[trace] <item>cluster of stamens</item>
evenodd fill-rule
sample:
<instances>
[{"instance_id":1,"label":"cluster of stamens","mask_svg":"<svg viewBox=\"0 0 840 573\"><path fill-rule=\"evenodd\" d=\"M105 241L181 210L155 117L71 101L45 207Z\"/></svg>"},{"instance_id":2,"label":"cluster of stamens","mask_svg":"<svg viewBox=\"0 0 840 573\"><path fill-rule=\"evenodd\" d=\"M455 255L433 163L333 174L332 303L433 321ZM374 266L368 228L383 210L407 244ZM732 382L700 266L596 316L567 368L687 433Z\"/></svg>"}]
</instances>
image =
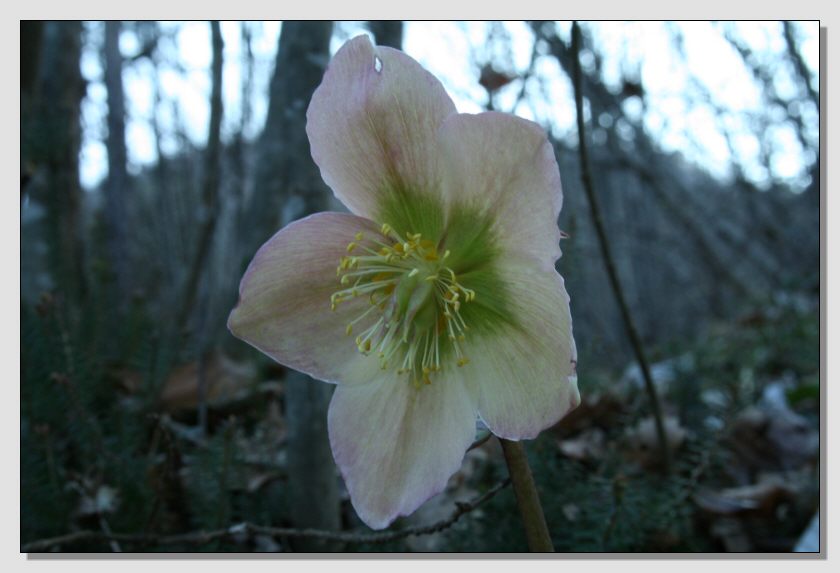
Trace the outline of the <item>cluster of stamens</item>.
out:
<instances>
[{"instance_id":1,"label":"cluster of stamens","mask_svg":"<svg viewBox=\"0 0 840 573\"><path fill-rule=\"evenodd\" d=\"M461 304L473 301L476 293L459 284L455 271L444 264L451 253L447 250L440 256L437 245L419 234L408 233L405 239L388 224L382 224L381 232L387 243L376 237L367 238L359 232L347 246L347 255L340 258L337 275L343 288L331 296L331 307L333 311L340 303L359 297L367 297L370 305L346 326L345 332L349 337L360 324L367 325L354 339L361 354L377 354L382 370L399 363L397 374L409 373L413 384L431 384L431 374L441 370L441 351L445 344L450 345L459 367L469 362L460 345L469 329L460 313Z\"/></svg>"}]
</instances>

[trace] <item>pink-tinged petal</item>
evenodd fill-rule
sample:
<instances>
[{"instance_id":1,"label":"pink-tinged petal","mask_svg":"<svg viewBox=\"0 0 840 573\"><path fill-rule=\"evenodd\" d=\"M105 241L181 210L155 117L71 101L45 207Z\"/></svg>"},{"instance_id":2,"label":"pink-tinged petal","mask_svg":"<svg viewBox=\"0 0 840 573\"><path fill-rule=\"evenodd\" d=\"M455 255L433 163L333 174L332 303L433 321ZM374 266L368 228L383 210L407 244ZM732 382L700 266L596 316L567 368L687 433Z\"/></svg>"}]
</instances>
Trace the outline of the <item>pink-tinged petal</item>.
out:
<instances>
[{"instance_id":1,"label":"pink-tinged petal","mask_svg":"<svg viewBox=\"0 0 840 573\"><path fill-rule=\"evenodd\" d=\"M474 381L479 393L479 415L491 431L499 437L515 440L534 438L543 430L555 424L580 402L576 372L576 352L573 338L569 301L562 278L555 270L546 271L533 261L507 261L501 265L508 288L517 325L495 333L483 335L468 333L464 345L470 362L458 371L462 378Z\"/></svg>"},{"instance_id":2,"label":"pink-tinged petal","mask_svg":"<svg viewBox=\"0 0 840 573\"><path fill-rule=\"evenodd\" d=\"M392 371L381 371L381 377L372 383L358 386L338 386L333 396L328 415L329 434L334 457L342 473L356 512L366 524L375 529L384 528L398 516L410 514L429 498L443 490L448 480L460 467L465 453L475 436L476 400L465 384L444 376L436 377L432 383L417 388L407 380L406 375L398 376Z\"/></svg>"},{"instance_id":3,"label":"pink-tinged petal","mask_svg":"<svg viewBox=\"0 0 840 573\"><path fill-rule=\"evenodd\" d=\"M553 149L543 129L533 122L504 113L488 112L475 115L467 114L451 115L438 133L441 144L443 191L448 204L464 203L491 214L495 220L495 234L502 248L509 253L535 257L547 269L552 269L560 254L559 242L561 235L557 225L557 220L562 204L560 176Z\"/></svg>"},{"instance_id":4,"label":"pink-tinged petal","mask_svg":"<svg viewBox=\"0 0 840 573\"><path fill-rule=\"evenodd\" d=\"M321 84L314 94L307 112L307 131L314 160L319 167L323 178L342 202L354 213L375 219L381 194L397 185L421 192L435 192L438 179L436 165L436 132L445 118L456 111L453 103L438 80L414 60L400 51L385 47L373 46L367 36L360 36L348 42L336 53L329 65Z\"/></svg>"},{"instance_id":5,"label":"pink-tinged petal","mask_svg":"<svg viewBox=\"0 0 840 573\"><path fill-rule=\"evenodd\" d=\"M239 292L240 300L229 317L228 326L232 333L282 364L328 382L363 381L376 369L376 360L364 359L345 330L348 323L362 313L369 305L365 297L343 302L331 311L330 296L341 287L335 272L341 257L345 255L347 246L358 232L379 236L376 225L367 219L344 213L319 213L289 224L277 233L259 249L241 281Z\"/></svg>"}]
</instances>

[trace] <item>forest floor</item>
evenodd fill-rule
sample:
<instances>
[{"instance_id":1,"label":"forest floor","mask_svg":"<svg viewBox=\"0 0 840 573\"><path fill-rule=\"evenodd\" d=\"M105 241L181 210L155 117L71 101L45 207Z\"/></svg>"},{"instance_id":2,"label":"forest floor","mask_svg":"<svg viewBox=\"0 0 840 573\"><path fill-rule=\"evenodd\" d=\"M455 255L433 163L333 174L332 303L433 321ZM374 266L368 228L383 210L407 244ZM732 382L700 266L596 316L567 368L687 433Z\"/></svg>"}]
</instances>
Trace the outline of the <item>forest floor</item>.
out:
<instances>
[{"instance_id":1,"label":"forest floor","mask_svg":"<svg viewBox=\"0 0 840 573\"><path fill-rule=\"evenodd\" d=\"M581 405L559 424L526 445L556 550L566 552L791 552L814 517L819 504L819 317L814 305L786 301L743 316L739 321L715 324L694 341L658 349L653 375L665 408L665 426L673 461L669 474L662 468L653 421L637 368L632 364L619 373L580 368ZM249 530L207 541L161 541L158 536L219 529L239 523L288 528L282 370L238 364L220 354L171 370L154 402L146 401L143 371L114 371L77 344L55 308L41 305L36 313L24 313L24 357L21 446L21 544L82 530L150 535L147 541L70 540L48 547L60 551L287 551L296 549L296 540ZM347 542L331 548L346 551L518 552L527 550L512 491L508 487L436 534L410 536L387 543ZM446 520L460 503L477 498L507 477L498 441L490 439L471 450L446 491L388 530L418 527ZM206 379L207 431L198 428L198 368ZM370 534L355 514L343 489L343 529ZM50 360L42 357L51 343L64 350Z\"/></svg>"}]
</instances>

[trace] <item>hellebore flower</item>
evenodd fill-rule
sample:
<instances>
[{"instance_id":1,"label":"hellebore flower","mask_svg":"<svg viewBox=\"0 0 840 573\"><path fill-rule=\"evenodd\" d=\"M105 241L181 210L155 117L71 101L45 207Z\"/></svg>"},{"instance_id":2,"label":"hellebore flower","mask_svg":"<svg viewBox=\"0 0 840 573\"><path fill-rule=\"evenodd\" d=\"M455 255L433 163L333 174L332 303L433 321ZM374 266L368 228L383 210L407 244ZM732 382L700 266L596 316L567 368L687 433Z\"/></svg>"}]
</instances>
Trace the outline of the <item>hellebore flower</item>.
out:
<instances>
[{"instance_id":1,"label":"hellebore flower","mask_svg":"<svg viewBox=\"0 0 840 573\"><path fill-rule=\"evenodd\" d=\"M496 436L512 440L531 439L579 404L568 294L554 264L560 255L557 220L562 200L560 177L553 150L539 125L503 113L459 114L438 80L402 51L375 46L363 35L346 43L333 58L307 112L307 130L313 157L325 181L351 213L319 213L287 225L260 248L241 281L239 302L229 318L230 331L280 363L337 385L327 414L331 447L359 517L372 528L383 528L400 515L410 514L429 498L443 490L474 438L477 415Z\"/></svg>"}]
</instances>

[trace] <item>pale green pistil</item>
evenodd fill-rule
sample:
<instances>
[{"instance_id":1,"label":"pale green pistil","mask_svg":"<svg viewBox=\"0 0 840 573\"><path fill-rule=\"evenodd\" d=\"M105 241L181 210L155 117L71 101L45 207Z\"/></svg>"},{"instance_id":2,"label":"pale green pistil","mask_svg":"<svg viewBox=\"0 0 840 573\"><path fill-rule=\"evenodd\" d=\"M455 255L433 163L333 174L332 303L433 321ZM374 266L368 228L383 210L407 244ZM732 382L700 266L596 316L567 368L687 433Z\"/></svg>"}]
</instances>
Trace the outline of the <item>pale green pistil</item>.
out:
<instances>
[{"instance_id":1,"label":"pale green pistil","mask_svg":"<svg viewBox=\"0 0 840 573\"><path fill-rule=\"evenodd\" d=\"M348 255L341 258L337 273L344 288L331 295L331 308L346 300L366 295L371 305L346 326L346 333L351 336L356 325L366 319L367 328L355 338L359 351L366 355L376 353L383 369L396 364L398 374L409 373L412 383L431 383L430 375L441 370L449 348L454 352L458 367L469 362L460 345L468 328L460 313L461 304L473 301L476 293L459 284L455 272L444 263L450 254L448 250L439 256L436 244L416 233L403 238L389 224L383 224L381 232L392 244L387 244L375 238L366 240L361 232L347 247Z\"/></svg>"}]
</instances>

